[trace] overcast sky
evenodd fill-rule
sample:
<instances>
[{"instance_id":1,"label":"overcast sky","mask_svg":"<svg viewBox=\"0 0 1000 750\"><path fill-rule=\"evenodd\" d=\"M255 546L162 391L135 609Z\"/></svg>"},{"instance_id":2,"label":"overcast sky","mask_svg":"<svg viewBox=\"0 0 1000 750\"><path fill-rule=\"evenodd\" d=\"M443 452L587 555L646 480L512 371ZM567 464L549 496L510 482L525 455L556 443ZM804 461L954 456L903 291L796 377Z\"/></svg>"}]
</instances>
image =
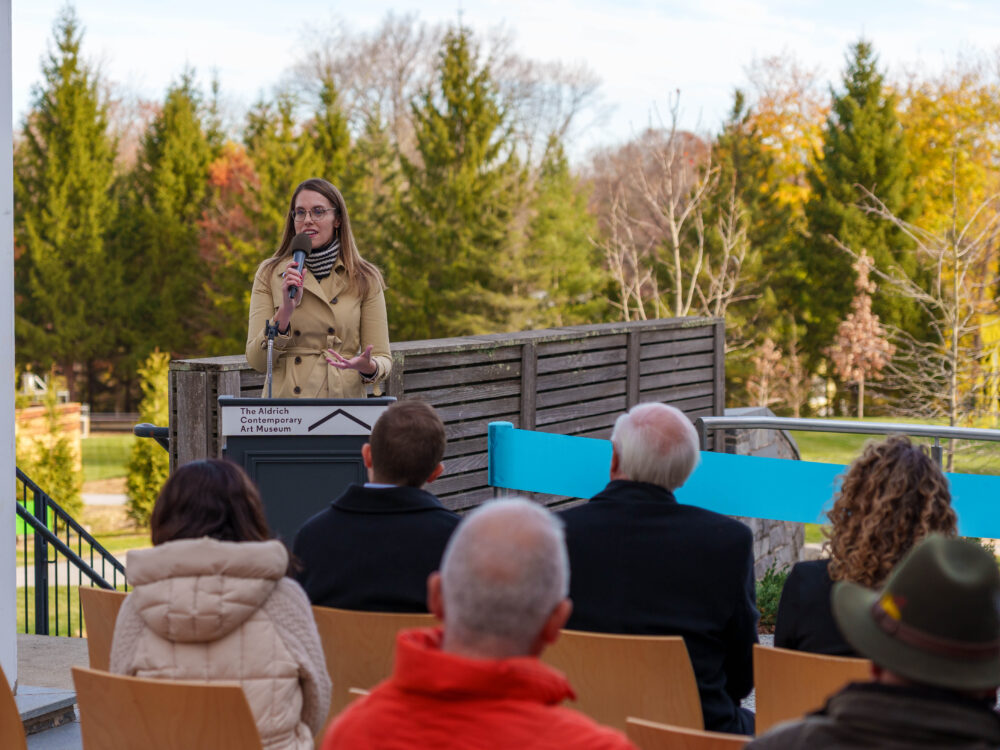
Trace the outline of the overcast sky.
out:
<instances>
[{"instance_id":1,"label":"overcast sky","mask_svg":"<svg viewBox=\"0 0 1000 750\"><path fill-rule=\"evenodd\" d=\"M238 109L272 88L314 30L319 36L337 18L358 30L372 29L389 11L417 13L425 22L455 21L461 9L463 21L480 32L502 24L513 33L519 52L537 60L585 61L601 78L603 99L612 111L603 124L585 134L574 150L628 139L648 124L654 106L665 112L670 92L681 90L682 126L716 131L730 104L733 88L745 83L744 67L754 59L788 51L804 64L821 67L829 81L839 77L847 45L863 35L873 41L884 66L892 72L920 63L932 71L971 51L992 54L1000 42L1000 1L996 0L614 0L362 0L307 4L260 0L77 0L75 7L85 29L84 54L99 62L105 75L149 99L160 99L169 83L190 63L204 81L216 70L224 93ZM41 79L40 68L62 0L13 0L13 88L15 128L29 107L31 87Z\"/></svg>"}]
</instances>

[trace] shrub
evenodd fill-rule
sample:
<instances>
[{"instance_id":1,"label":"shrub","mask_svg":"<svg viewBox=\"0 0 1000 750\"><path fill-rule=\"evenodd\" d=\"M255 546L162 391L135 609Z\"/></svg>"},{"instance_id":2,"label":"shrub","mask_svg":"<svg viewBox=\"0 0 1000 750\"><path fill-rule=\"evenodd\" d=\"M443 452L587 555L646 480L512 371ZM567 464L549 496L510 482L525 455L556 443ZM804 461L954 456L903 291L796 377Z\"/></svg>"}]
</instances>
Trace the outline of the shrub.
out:
<instances>
[{"instance_id":1,"label":"shrub","mask_svg":"<svg viewBox=\"0 0 1000 750\"><path fill-rule=\"evenodd\" d=\"M78 516L82 508L82 473L79 467L79 458L69 437L63 432L58 407L57 384L54 379L50 388L46 391L43 402L45 409L45 432L40 436L25 441L17 440L17 463L26 475L71 515Z\"/></svg>"},{"instance_id":2,"label":"shrub","mask_svg":"<svg viewBox=\"0 0 1000 750\"><path fill-rule=\"evenodd\" d=\"M132 519L142 525L148 524L152 509L158 494L169 473L169 455L155 440L141 437L134 443L128 463L127 490L127 512ZM159 426L167 425L169 417L168 394L168 369L170 357L168 353L162 353L156 350L147 359L138 372L141 378L142 400L140 404L140 420Z\"/></svg>"},{"instance_id":3,"label":"shrub","mask_svg":"<svg viewBox=\"0 0 1000 750\"><path fill-rule=\"evenodd\" d=\"M789 572L787 563L780 570L776 569L776 564L772 563L763 576L757 583L756 590L757 606L760 612L760 628L768 632L772 631L775 625L781 594Z\"/></svg>"}]
</instances>

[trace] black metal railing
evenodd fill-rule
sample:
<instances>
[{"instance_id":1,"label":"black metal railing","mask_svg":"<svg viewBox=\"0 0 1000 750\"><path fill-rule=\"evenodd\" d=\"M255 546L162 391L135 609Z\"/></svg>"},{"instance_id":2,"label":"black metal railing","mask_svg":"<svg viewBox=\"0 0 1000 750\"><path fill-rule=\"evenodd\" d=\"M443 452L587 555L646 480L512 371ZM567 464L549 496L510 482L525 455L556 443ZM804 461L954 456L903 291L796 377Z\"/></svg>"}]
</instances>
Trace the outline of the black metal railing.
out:
<instances>
[{"instance_id":1,"label":"black metal railing","mask_svg":"<svg viewBox=\"0 0 1000 750\"><path fill-rule=\"evenodd\" d=\"M47 635L83 635L83 617L72 579L76 577L75 589L88 585L108 589L127 589L125 566L109 552L51 497L18 468L16 472L18 487L16 507L17 515L24 525L18 586L23 592L23 632ZM65 601L65 612L59 611Z\"/></svg>"}]
</instances>

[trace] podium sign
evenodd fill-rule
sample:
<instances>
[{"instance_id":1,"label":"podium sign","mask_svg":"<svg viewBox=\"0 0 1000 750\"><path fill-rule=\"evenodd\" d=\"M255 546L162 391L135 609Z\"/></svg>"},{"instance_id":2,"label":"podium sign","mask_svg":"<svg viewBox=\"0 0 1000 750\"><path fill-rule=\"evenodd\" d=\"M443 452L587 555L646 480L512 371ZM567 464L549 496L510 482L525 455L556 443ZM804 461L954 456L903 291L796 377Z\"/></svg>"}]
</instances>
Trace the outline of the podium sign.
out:
<instances>
[{"instance_id":1,"label":"podium sign","mask_svg":"<svg viewBox=\"0 0 1000 750\"><path fill-rule=\"evenodd\" d=\"M290 545L296 532L308 518L324 509L351 484L368 481L360 447L367 441L374 423L395 398L351 399L283 399L237 398L219 397L221 438L224 442L223 455L242 466L258 486L272 531Z\"/></svg>"}]
</instances>

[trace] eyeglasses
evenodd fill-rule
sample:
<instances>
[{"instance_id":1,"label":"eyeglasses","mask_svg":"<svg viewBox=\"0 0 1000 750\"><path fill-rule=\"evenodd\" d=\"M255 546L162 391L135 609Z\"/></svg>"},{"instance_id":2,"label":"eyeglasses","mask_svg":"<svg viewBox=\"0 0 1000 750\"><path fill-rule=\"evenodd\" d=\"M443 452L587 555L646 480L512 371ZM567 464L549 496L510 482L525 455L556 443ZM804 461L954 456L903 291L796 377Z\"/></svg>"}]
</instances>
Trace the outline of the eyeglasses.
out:
<instances>
[{"instance_id":1,"label":"eyeglasses","mask_svg":"<svg viewBox=\"0 0 1000 750\"><path fill-rule=\"evenodd\" d=\"M293 220L297 223L301 223L305 221L307 216L311 216L315 222L320 222L328 215L332 218L336 215L336 210L332 208L319 207L315 207L309 210L302 208L297 209L291 212Z\"/></svg>"}]
</instances>

